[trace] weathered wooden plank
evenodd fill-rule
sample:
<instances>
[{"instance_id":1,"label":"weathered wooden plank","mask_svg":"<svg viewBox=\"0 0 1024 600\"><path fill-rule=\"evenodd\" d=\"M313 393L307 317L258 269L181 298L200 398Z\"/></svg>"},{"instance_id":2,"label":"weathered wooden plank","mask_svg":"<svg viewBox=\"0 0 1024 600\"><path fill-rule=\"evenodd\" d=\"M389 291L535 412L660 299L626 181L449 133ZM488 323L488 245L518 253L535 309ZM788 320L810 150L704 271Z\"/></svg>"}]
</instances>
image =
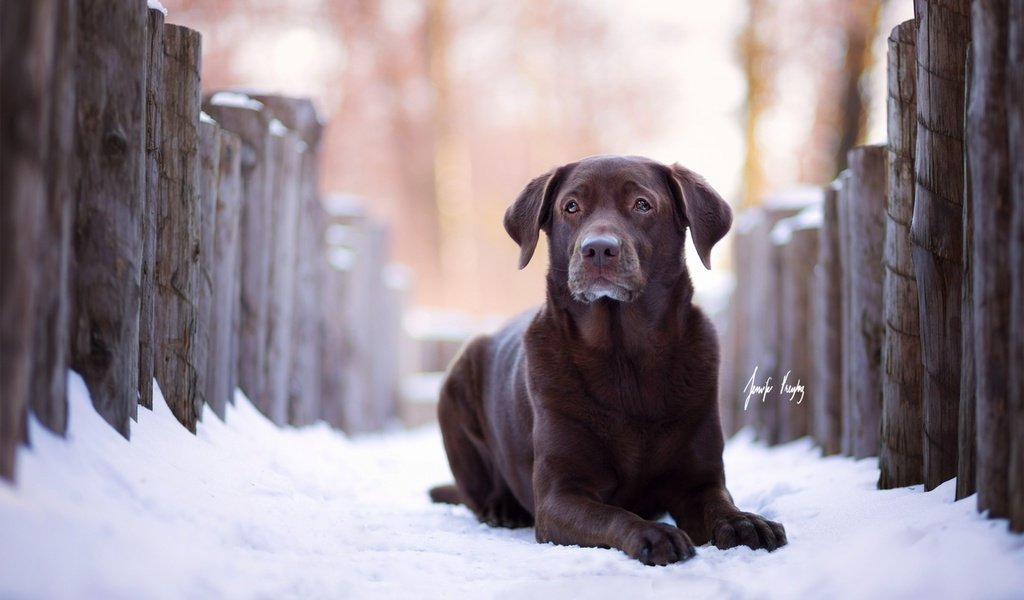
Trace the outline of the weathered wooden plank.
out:
<instances>
[{"instance_id":1,"label":"weathered wooden plank","mask_svg":"<svg viewBox=\"0 0 1024 600\"><path fill-rule=\"evenodd\" d=\"M199 139L200 90L199 85L201 39L198 32L176 25L165 25L163 38L164 58L164 90L163 123L160 155L161 165L160 171L155 274L156 289L154 338L156 345L155 374L168 404L175 416L185 427L194 433L201 413L198 389L197 337L199 260L200 256Z\"/></svg>"},{"instance_id":2,"label":"weathered wooden plank","mask_svg":"<svg viewBox=\"0 0 1024 600\"><path fill-rule=\"evenodd\" d=\"M747 419L749 408L745 412L744 406L747 395L743 390L752 374L747 371L748 337L747 310L751 291L749 286L754 229L761 213L755 208L739 213L734 221L732 250L735 279L734 289L730 299L730 318L728 334L731 339L725 348L730 350L729 354L723 354L723 368L719 392L720 409L731 414L731 418L722 421L731 423L730 435L750 423ZM444 371L448 364L442 365L443 359L442 343L428 338L420 342L421 371Z\"/></svg>"},{"instance_id":3,"label":"weathered wooden plank","mask_svg":"<svg viewBox=\"0 0 1024 600\"><path fill-rule=\"evenodd\" d=\"M269 241L271 179L269 133L269 115L265 113L261 103L235 95L224 95L217 93L204 103L204 111L211 115L223 128L239 136L242 142L240 159L242 190L238 256L240 309L238 315L237 367L238 385L253 402L264 392L266 367L266 337L269 265L271 252Z\"/></svg>"},{"instance_id":4,"label":"weathered wooden plank","mask_svg":"<svg viewBox=\"0 0 1024 600\"><path fill-rule=\"evenodd\" d=\"M66 387L70 345L70 295L72 252L71 244L74 219L74 169L75 67L77 48L77 3L71 0L59 0L53 3L53 50L48 77L49 135L47 153L47 200L43 208L38 255L35 265L39 278L35 304L37 308L33 349L33 369L30 394L30 407L38 421L52 431L63 436L67 427L67 400Z\"/></svg>"},{"instance_id":5,"label":"weathered wooden plank","mask_svg":"<svg viewBox=\"0 0 1024 600\"><path fill-rule=\"evenodd\" d=\"M148 13L146 55L147 65L146 88L146 154L145 199L142 215L142 228L143 250L141 272L139 331L139 403L146 408L152 408L155 348L154 341L155 273L156 231L159 196L160 145L162 137L162 118L164 87L164 55L163 46L164 12L158 9L150 9Z\"/></svg>"},{"instance_id":6,"label":"weathered wooden plank","mask_svg":"<svg viewBox=\"0 0 1024 600\"><path fill-rule=\"evenodd\" d=\"M26 419L33 364L33 343L38 273L34 266L43 227L43 208L47 200L46 186L48 125L48 55L53 45L54 25L48 17L53 2L0 2L0 68L5 82L0 91L0 183L0 347L0 477L14 480L17 446L26 440Z\"/></svg>"},{"instance_id":7,"label":"weathered wooden plank","mask_svg":"<svg viewBox=\"0 0 1024 600\"><path fill-rule=\"evenodd\" d=\"M287 423L288 409L289 376L291 371L292 335L297 225L299 210L299 181L302 156L306 145L277 119L270 123L271 139L271 159L274 170L271 209L271 257L268 281L269 289L267 320L267 367L265 392L256 398L256 406L276 424Z\"/></svg>"},{"instance_id":8,"label":"weathered wooden plank","mask_svg":"<svg viewBox=\"0 0 1024 600\"><path fill-rule=\"evenodd\" d=\"M352 252L346 248L334 246L329 247L321 264L323 284L321 288L321 305L323 313L323 357L321 373L321 400L319 410L319 417L335 428L348 430L345 411L345 363L349 354L350 342L346 328L347 322L345 318L345 289L349 284L351 272Z\"/></svg>"},{"instance_id":9,"label":"weathered wooden plank","mask_svg":"<svg viewBox=\"0 0 1024 600\"><path fill-rule=\"evenodd\" d=\"M197 291L196 352L197 380L196 384L197 404L213 404L210 394L210 373L213 321L215 232L218 199L221 147L221 129L207 114L202 114L199 125L199 248Z\"/></svg>"},{"instance_id":10,"label":"weathered wooden plank","mask_svg":"<svg viewBox=\"0 0 1024 600\"><path fill-rule=\"evenodd\" d=\"M207 401L215 413L223 420L226 415L226 406L231 400L237 380L237 363L235 359L233 344L237 332L234 326L239 309L238 261L239 235L239 225L241 210L241 142L239 137L223 129L220 133L220 150L215 224L213 265L213 291L210 356L207 365Z\"/></svg>"},{"instance_id":11,"label":"weathered wooden plank","mask_svg":"<svg viewBox=\"0 0 1024 600\"><path fill-rule=\"evenodd\" d=\"M374 431L383 428L398 417L398 400L402 330L401 319L403 314L405 293L407 286L401 267L390 264L391 230L384 224L378 221L371 224L370 237L376 259L375 285L371 289L374 293L370 300L371 306L379 307L381 317L377 334L372 339L370 359L372 367L372 403L368 411Z\"/></svg>"},{"instance_id":12,"label":"weathered wooden plank","mask_svg":"<svg viewBox=\"0 0 1024 600\"><path fill-rule=\"evenodd\" d=\"M271 114L299 136L306 146L301 166L295 276L292 333L292 362L288 379L288 422L295 425L311 424L319 418L320 388L321 381L320 372L322 312L320 305L319 257L326 251L322 233L327 219L320 200L318 188L321 138L324 127L313 103L307 98L293 98L249 92L250 97L262 103Z\"/></svg>"},{"instance_id":13,"label":"weathered wooden plank","mask_svg":"<svg viewBox=\"0 0 1024 600\"><path fill-rule=\"evenodd\" d=\"M971 45L972 75L970 79L970 99L967 109L966 145L970 177L973 223L972 263L973 287L973 327L975 370L978 508L993 517L1009 517L1008 479L1009 457L1008 382L1010 365L1007 333L1010 327L1010 229L1012 210L1009 194L1009 174L1006 99L1006 77L1008 0L977 0L973 5L971 17Z\"/></svg>"},{"instance_id":14,"label":"weathered wooden plank","mask_svg":"<svg viewBox=\"0 0 1024 600\"><path fill-rule=\"evenodd\" d=\"M838 454L841 450L842 420L842 367L844 298L842 293L843 277L840 250L838 208L839 180L824 188L822 211L822 225L819 231L818 260L815 282L815 338L816 392L812 401L814 424L814 437L821 447L824 455Z\"/></svg>"},{"instance_id":15,"label":"weathered wooden plank","mask_svg":"<svg viewBox=\"0 0 1024 600\"><path fill-rule=\"evenodd\" d=\"M1018 310L1011 310L1009 360L1011 367L1008 399L1010 438L1009 480L1010 528L1015 531L1024 531L1024 370L1018 367L1024 364L1024 311L1018 309L1024 305L1024 3L1011 1L1009 11L1007 70L1007 84L1006 89L1010 179L1010 195L1013 213L1010 237L1011 283L1011 306Z\"/></svg>"},{"instance_id":16,"label":"weathered wooden plank","mask_svg":"<svg viewBox=\"0 0 1024 600\"><path fill-rule=\"evenodd\" d=\"M883 348L881 436L879 488L886 489L923 483L920 342L917 286L911 257L910 226L914 202L914 157L916 142L916 21L908 20L894 27L888 40L888 99L887 103L888 145L888 201L884 253L884 344Z\"/></svg>"},{"instance_id":17,"label":"weathered wooden plank","mask_svg":"<svg viewBox=\"0 0 1024 600\"><path fill-rule=\"evenodd\" d=\"M976 472L977 434L976 379L973 327L974 320L973 252L973 204L971 191L971 174L965 151L964 163L963 234L963 268L962 272L961 317L962 343L959 416L958 427L958 447L956 499L961 499L976 493L977 476ZM965 76L970 82L971 72L971 52L967 53ZM969 104L971 85L966 85L965 90L965 106ZM965 110L965 131L967 114Z\"/></svg>"},{"instance_id":18,"label":"weathered wooden plank","mask_svg":"<svg viewBox=\"0 0 1024 600\"><path fill-rule=\"evenodd\" d=\"M749 292L743 293L746 330L742 334L745 338L745 353L738 373L741 380L739 391L745 402L751 380L757 385L763 385L771 376L773 385L777 385L779 379L777 375L778 356L777 352L778 324L774 319L765 319L764 314L774 315L777 311L778 295L775 260L770 237L771 230L778 221L795 215L803 207L775 199L758 208L750 223L744 226L749 228L751 242L746 269L741 276L740 285ZM774 415L769 413L768 401L777 401L777 397L762 400L762 395L753 395L743 412L743 424L754 428L758 438L768 440L773 429Z\"/></svg>"},{"instance_id":19,"label":"weathered wooden plank","mask_svg":"<svg viewBox=\"0 0 1024 600\"><path fill-rule=\"evenodd\" d=\"M853 328L854 320L852 316L851 239L851 220L850 216L852 176L850 169L845 169L837 179L837 207L840 261L842 306L841 325L841 359L840 380L841 388L840 399L841 411L840 452L845 455L853 455L853 441L852 434L854 430L848 423L852 418L853 392L854 383L850 366L851 346L854 334Z\"/></svg>"},{"instance_id":20,"label":"weathered wooden plank","mask_svg":"<svg viewBox=\"0 0 1024 600\"><path fill-rule=\"evenodd\" d=\"M916 0L915 7L918 23L917 54L917 144L915 158L915 201L911 229L914 268L919 294L921 352L923 367L922 391L924 424L923 470L926 489L931 489L955 475L957 467L960 378L961 369L962 203L964 187L962 161L962 132L965 53L970 34L969 0Z\"/></svg>"},{"instance_id":21,"label":"weathered wooden plank","mask_svg":"<svg viewBox=\"0 0 1024 600\"><path fill-rule=\"evenodd\" d=\"M77 77L77 158L79 169L74 245L76 258L74 279L72 367L83 376L99 414L126 438L129 434L129 420L137 405L141 260L142 256L141 217L144 195L145 159L145 47L147 8L142 0L110 3L97 0L81 2L78 23L79 46L76 73L89 75Z\"/></svg>"},{"instance_id":22,"label":"weathered wooden plank","mask_svg":"<svg viewBox=\"0 0 1024 600\"><path fill-rule=\"evenodd\" d=\"M851 174L847 211L849 218L849 271L847 275L850 281L849 311L851 339L848 346L850 353L846 358L850 374L851 391L848 421L843 423L851 440L851 454L857 458L879 455L879 435L882 400L881 388L882 372L881 357L884 333L882 288L884 276L883 259L887 187L886 147L879 145L854 147L847 156Z\"/></svg>"},{"instance_id":23,"label":"weathered wooden plank","mask_svg":"<svg viewBox=\"0 0 1024 600\"><path fill-rule=\"evenodd\" d=\"M780 221L772 231L773 242L781 252L779 320L780 328L780 352L775 412L777 416L778 430L777 441L781 443L798 439L810 433L812 403L819 400L814 370L812 350L812 335L813 319L807 318L812 312L814 273L817 262L821 207L814 206L793 217Z\"/></svg>"}]
</instances>

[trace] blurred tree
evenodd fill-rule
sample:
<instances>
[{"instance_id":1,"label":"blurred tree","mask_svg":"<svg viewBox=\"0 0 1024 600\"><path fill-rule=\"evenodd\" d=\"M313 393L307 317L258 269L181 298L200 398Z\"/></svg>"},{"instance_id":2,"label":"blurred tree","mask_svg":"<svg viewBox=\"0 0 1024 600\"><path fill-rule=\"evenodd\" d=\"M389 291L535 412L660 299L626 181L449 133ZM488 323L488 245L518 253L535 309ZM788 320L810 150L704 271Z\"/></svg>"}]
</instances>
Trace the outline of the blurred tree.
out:
<instances>
[{"instance_id":1,"label":"blurred tree","mask_svg":"<svg viewBox=\"0 0 1024 600\"><path fill-rule=\"evenodd\" d=\"M745 146L743 207L754 205L772 187L800 182L821 184L833 179L846 165L846 154L850 148L866 141L869 95L866 76L874 65L873 47L878 36L885 0L813 0L809 2L793 0L745 0L747 11L746 21L737 39L738 57L747 84L747 98L743 114ZM790 152L798 154L798 173L784 172L781 181L774 177L776 169L766 164ZM798 139L785 140L770 136L764 139L768 130L775 134L783 130ZM772 149L771 155L764 155L761 150L768 143ZM813 112L813 119L806 118L808 110Z\"/></svg>"},{"instance_id":2,"label":"blurred tree","mask_svg":"<svg viewBox=\"0 0 1024 600\"><path fill-rule=\"evenodd\" d=\"M774 8L770 0L746 0L747 18L737 40L738 53L747 88L746 100L743 110L743 125L745 153L743 165L743 187L740 209L757 205L765 191L758 127L770 101L775 72L772 57L772 41L769 29Z\"/></svg>"}]
</instances>

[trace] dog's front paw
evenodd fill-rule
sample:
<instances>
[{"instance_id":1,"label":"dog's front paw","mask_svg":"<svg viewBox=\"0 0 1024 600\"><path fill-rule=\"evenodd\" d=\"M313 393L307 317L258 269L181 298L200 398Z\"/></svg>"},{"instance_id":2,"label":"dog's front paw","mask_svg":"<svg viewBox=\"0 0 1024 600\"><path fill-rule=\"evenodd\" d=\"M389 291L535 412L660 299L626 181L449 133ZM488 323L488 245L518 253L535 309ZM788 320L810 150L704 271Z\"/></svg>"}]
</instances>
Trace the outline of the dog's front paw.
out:
<instances>
[{"instance_id":1,"label":"dog's front paw","mask_svg":"<svg viewBox=\"0 0 1024 600\"><path fill-rule=\"evenodd\" d=\"M623 550L628 555L648 565L665 565L687 560L695 556L696 552L694 545L686 533L679 528L661 523L648 522L637 526L628 535Z\"/></svg>"},{"instance_id":2,"label":"dog's front paw","mask_svg":"<svg viewBox=\"0 0 1024 600\"><path fill-rule=\"evenodd\" d=\"M764 549L771 551L786 545L787 541L785 530L781 524L766 519L756 514L739 512L721 519L715 524L712 534L712 541L718 548L723 549L731 548L740 545L744 545L754 549Z\"/></svg>"}]
</instances>

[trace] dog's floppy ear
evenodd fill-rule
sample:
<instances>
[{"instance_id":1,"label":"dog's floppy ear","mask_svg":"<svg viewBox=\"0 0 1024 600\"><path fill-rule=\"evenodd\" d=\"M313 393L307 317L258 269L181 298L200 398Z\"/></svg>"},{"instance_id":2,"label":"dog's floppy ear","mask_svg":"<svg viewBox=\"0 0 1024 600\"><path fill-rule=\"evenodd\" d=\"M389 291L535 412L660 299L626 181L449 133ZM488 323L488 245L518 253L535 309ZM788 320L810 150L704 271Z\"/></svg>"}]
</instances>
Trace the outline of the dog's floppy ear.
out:
<instances>
[{"instance_id":1,"label":"dog's floppy ear","mask_svg":"<svg viewBox=\"0 0 1024 600\"><path fill-rule=\"evenodd\" d=\"M710 253L712 248L728 231L732 222L732 212L730 207L710 185L698 174L676 163L668 168L669 187L674 197L677 215L685 219L685 223L680 224L681 229L688 225L699 257L706 268L710 269Z\"/></svg>"},{"instance_id":2,"label":"dog's floppy ear","mask_svg":"<svg viewBox=\"0 0 1024 600\"><path fill-rule=\"evenodd\" d=\"M525 268L533 256L540 232L550 218L552 203L565 173L570 165L566 165L554 169L530 181L506 211L504 217L504 226L508 234L520 247L519 269Z\"/></svg>"}]
</instances>

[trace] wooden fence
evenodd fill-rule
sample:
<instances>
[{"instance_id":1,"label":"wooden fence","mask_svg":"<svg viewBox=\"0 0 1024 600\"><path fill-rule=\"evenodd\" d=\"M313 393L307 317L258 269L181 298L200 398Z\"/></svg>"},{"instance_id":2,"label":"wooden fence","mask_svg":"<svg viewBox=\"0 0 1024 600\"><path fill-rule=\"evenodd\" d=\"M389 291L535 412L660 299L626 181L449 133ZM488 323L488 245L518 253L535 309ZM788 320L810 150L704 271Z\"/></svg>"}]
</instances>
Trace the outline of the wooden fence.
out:
<instances>
[{"instance_id":1,"label":"wooden fence","mask_svg":"<svg viewBox=\"0 0 1024 600\"><path fill-rule=\"evenodd\" d=\"M1009 518L1012 530L1024 531L1024 129L1024 4L1005 0L917 0L914 19L894 28L888 42L888 145L855 147L848 155L849 168L799 213L777 199L738 217L734 253L739 284L733 296L723 350L722 418L727 434L749 424L763 440L775 444L808 433L826 454L879 457L881 489L922 483L927 490L957 476L957 499L977 492L978 509L993 517ZM787 375L805 386L802 403L782 387ZM769 376L774 387L767 395L751 384L764 386Z\"/></svg>"},{"instance_id":2,"label":"wooden fence","mask_svg":"<svg viewBox=\"0 0 1024 600\"><path fill-rule=\"evenodd\" d=\"M67 425L66 374L71 367L84 376L97 411L127 439L139 404L151 408L154 377L177 419L193 433L206 405L222 419L237 386L275 423L302 425L323 419L350 432L377 429L394 417L399 374L400 317L408 280L387 265L388 231L349 202L346 209L329 215L317 187L323 124L310 100L254 93L200 93L201 40L197 31L164 22L164 13L148 8L146 1L43 0L0 4L2 87L0 94L0 268L0 476L13 480L16 445L27 441L28 411L50 430L63 435ZM342 227L344 235L327 240L327 225Z\"/></svg>"}]
</instances>

